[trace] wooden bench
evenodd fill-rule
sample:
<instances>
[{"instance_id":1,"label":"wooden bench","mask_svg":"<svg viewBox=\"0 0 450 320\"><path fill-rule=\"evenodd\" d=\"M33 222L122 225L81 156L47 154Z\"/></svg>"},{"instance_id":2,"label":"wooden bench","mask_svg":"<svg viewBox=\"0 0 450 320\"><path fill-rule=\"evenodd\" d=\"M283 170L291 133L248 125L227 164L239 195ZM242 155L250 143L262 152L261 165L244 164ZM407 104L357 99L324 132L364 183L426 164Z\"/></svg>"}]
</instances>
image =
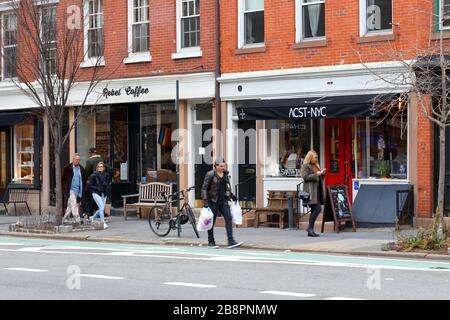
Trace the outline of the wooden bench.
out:
<instances>
[{"instance_id":1,"label":"wooden bench","mask_svg":"<svg viewBox=\"0 0 450 320\"><path fill-rule=\"evenodd\" d=\"M281 228L285 228L285 221L287 217L288 213L288 197L292 197L294 211L296 208L296 192L292 191L268 191L268 203L267 207L257 208L255 210L255 227L259 227L259 225L275 225ZM268 221L260 221L260 216L265 215ZM272 220L273 216L277 216L279 218L276 220ZM294 213L294 219L297 217Z\"/></svg>"},{"instance_id":2,"label":"wooden bench","mask_svg":"<svg viewBox=\"0 0 450 320\"><path fill-rule=\"evenodd\" d=\"M142 184L139 185L139 194L126 195L122 196L123 200L124 219L127 220L127 208L137 208L140 217L142 208L152 208L156 206L163 205L165 204L165 199L162 193L171 194L172 192L172 185L163 183L155 182L150 183ZM137 202L131 203L127 203L127 200L131 198L138 198Z\"/></svg>"},{"instance_id":3,"label":"wooden bench","mask_svg":"<svg viewBox=\"0 0 450 320\"><path fill-rule=\"evenodd\" d=\"M27 202L27 198L28 190L25 188L20 188L9 185L8 185L7 189L4 194L3 198L0 202L4 206L7 216L8 212L7 205L12 204L14 204L14 209L16 217L17 215L17 204L25 204L27 208L29 214L31 215L31 212L29 206Z\"/></svg>"}]
</instances>

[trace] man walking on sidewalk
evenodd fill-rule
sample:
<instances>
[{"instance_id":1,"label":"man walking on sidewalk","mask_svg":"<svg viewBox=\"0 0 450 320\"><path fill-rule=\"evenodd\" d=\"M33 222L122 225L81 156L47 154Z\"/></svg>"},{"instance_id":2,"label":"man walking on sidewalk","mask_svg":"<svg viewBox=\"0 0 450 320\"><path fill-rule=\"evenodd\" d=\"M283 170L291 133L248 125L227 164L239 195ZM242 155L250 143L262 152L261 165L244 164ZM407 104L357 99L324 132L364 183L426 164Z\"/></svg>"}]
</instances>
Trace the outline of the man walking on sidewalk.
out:
<instances>
[{"instance_id":1,"label":"man walking on sidewalk","mask_svg":"<svg viewBox=\"0 0 450 320\"><path fill-rule=\"evenodd\" d=\"M67 221L67 220L71 213L75 219L76 223L80 223L79 206L79 202L83 199L83 194L87 179L86 174L84 168L80 164L81 158L79 154L75 154L72 162L65 166L62 173L62 183L63 195L68 199L67 206L65 214L63 218L63 222Z\"/></svg>"},{"instance_id":2,"label":"man walking on sidewalk","mask_svg":"<svg viewBox=\"0 0 450 320\"><path fill-rule=\"evenodd\" d=\"M214 248L218 248L215 242L213 230L216 219L219 212L224 216L227 236L228 240L228 244L227 248L233 248L241 245L243 242L236 242L233 237L232 230L232 219L228 202L231 199L237 199L231 192L231 187L225 162L223 158L219 157L214 161L214 169L208 172L205 177L201 191L201 194L205 207L210 207L214 215L213 227L208 232L208 247Z\"/></svg>"}]
</instances>

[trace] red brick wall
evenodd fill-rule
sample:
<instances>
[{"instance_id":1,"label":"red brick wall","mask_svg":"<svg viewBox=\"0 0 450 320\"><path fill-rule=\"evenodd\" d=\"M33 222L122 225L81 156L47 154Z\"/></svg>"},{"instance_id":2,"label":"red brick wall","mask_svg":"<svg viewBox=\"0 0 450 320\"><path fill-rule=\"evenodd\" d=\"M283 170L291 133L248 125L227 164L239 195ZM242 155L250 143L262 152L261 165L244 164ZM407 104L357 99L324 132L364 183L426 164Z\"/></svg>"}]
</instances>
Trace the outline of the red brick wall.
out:
<instances>
[{"instance_id":1,"label":"red brick wall","mask_svg":"<svg viewBox=\"0 0 450 320\"><path fill-rule=\"evenodd\" d=\"M358 44L357 39L359 35L359 0L337 1L326 1L326 29L327 47L293 49L292 46L295 42L295 0L277 0L265 1L265 44L266 52L236 55L234 50L238 47L237 32L238 0L229 0L226 5L221 6L222 73L248 71L267 70L356 63L360 62L358 51L362 56L364 62L393 60L398 59L398 55L392 55L392 49L402 50L403 59L407 59L417 52L416 48L426 46L430 28L431 15L432 11L432 1L421 1L399 0L393 1L393 22L400 24L393 27L396 35L396 40L392 42L383 41L366 44Z\"/></svg>"}]
</instances>

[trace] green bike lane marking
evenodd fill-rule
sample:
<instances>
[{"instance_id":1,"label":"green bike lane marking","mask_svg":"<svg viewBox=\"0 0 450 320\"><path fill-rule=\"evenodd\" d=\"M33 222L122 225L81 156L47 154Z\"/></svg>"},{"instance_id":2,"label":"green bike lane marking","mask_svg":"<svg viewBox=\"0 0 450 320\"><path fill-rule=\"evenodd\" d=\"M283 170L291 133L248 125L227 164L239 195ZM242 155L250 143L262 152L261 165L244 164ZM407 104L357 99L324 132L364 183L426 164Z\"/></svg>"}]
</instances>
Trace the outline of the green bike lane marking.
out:
<instances>
[{"instance_id":1,"label":"green bike lane marking","mask_svg":"<svg viewBox=\"0 0 450 320\"><path fill-rule=\"evenodd\" d=\"M59 249L74 247L74 248L97 249L116 251L131 251L137 254L144 253L154 254L160 252L163 254L170 254L207 256L211 257L211 261L250 262L255 262L290 263L301 262L327 266L332 265L344 267L348 266L400 268L408 268L422 270L450 271L450 262L446 262L400 258L389 258L371 257L339 255L315 253L282 252L272 251L260 251L252 249L211 249L206 247L173 245L159 245L109 243L82 241L56 240L20 238L0 237L0 244L16 244L22 246L45 246L53 248L60 247Z\"/></svg>"}]
</instances>

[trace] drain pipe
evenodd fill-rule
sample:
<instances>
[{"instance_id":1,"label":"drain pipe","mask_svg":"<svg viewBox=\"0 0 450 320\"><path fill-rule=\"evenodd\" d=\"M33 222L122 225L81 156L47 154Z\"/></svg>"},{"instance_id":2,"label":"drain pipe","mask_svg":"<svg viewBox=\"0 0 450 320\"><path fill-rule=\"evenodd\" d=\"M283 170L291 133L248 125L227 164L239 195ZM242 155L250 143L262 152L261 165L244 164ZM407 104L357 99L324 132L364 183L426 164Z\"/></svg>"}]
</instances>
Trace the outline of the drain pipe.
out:
<instances>
[{"instance_id":1,"label":"drain pipe","mask_svg":"<svg viewBox=\"0 0 450 320\"><path fill-rule=\"evenodd\" d=\"M215 22L216 20L215 29L215 96L216 118L216 130L217 128L220 132L222 128L221 120L222 118L221 111L220 86L220 85L217 79L221 76L221 54L220 47L221 43L220 30L220 0L215 0ZM223 150L215 150L218 151L221 155ZM224 147L220 145L221 149Z\"/></svg>"}]
</instances>

